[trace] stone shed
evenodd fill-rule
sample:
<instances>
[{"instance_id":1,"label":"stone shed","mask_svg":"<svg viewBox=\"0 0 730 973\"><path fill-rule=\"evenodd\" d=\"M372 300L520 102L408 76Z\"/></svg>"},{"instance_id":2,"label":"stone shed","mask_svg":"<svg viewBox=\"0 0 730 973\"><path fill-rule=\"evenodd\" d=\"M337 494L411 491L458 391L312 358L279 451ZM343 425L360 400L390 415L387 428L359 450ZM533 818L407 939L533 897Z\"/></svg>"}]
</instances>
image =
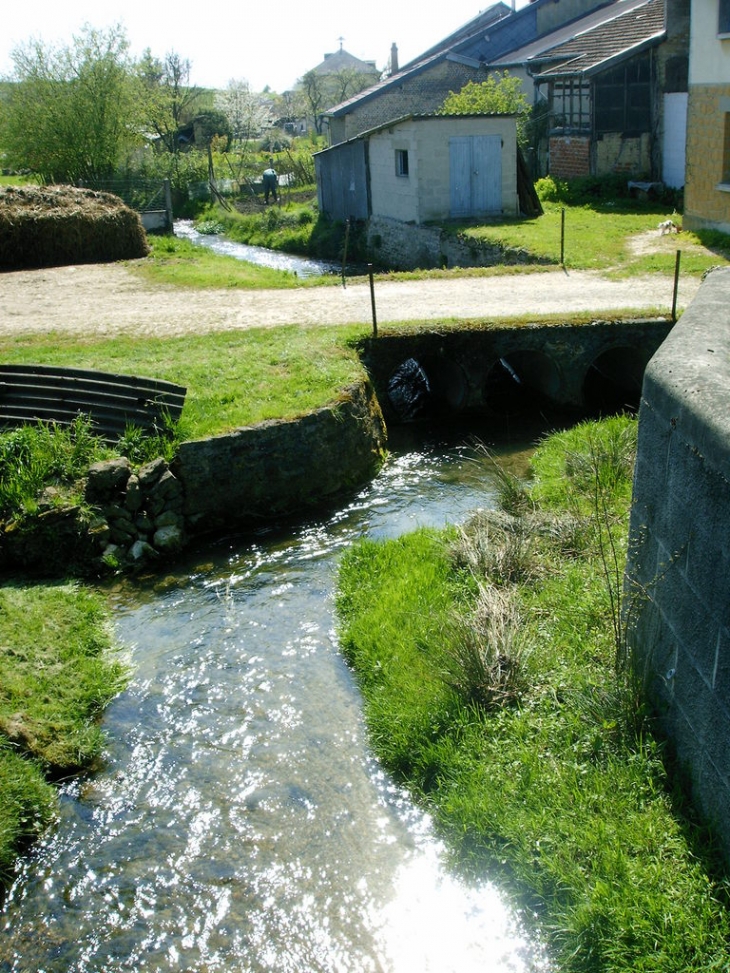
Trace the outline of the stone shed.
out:
<instances>
[{"instance_id":1,"label":"stone shed","mask_svg":"<svg viewBox=\"0 0 730 973\"><path fill-rule=\"evenodd\" d=\"M382 218L416 225L456 218L518 216L516 117L509 115L476 115L464 116L408 115L363 133L355 138L335 145L315 155L319 208L334 220Z\"/></svg>"}]
</instances>

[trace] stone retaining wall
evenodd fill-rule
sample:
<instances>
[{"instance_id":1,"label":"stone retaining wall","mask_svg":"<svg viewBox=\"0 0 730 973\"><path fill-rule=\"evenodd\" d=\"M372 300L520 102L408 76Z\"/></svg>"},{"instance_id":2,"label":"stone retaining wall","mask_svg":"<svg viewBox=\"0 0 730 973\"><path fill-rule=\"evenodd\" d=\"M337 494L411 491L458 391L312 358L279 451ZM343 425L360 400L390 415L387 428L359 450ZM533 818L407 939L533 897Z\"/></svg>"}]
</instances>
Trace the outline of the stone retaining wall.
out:
<instances>
[{"instance_id":1,"label":"stone retaining wall","mask_svg":"<svg viewBox=\"0 0 730 973\"><path fill-rule=\"evenodd\" d=\"M699 293L654 356L646 370L639 416L639 435L631 526L626 602L630 644L662 726L691 780L695 802L717 829L730 861L730 417L728 383L730 375L730 268L713 271L702 284Z\"/></svg>"},{"instance_id":2,"label":"stone retaining wall","mask_svg":"<svg viewBox=\"0 0 730 973\"><path fill-rule=\"evenodd\" d=\"M293 517L322 504L333 495L369 481L381 464L386 442L385 424L375 393L367 381L346 390L337 403L290 421L272 421L209 439L183 443L171 467L161 457L135 471L125 457L95 464L88 472L83 503L68 505L58 491L50 489L41 498L37 516L0 525L0 569L10 572L19 568L43 575L101 573L109 569L135 569L178 553L192 536L208 531L244 529L280 517Z\"/></svg>"},{"instance_id":3,"label":"stone retaining wall","mask_svg":"<svg viewBox=\"0 0 730 973\"><path fill-rule=\"evenodd\" d=\"M506 250L499 246L472 240L467 241L446 232L440 227L418 225L381 217L372 216L367 222L366 239L368 258L379 265L401 270L408 270L420 268L477 267L493 266L499 264L518 264L530 262L528 251L517 248Z\"/></svg>"}]
</instances>

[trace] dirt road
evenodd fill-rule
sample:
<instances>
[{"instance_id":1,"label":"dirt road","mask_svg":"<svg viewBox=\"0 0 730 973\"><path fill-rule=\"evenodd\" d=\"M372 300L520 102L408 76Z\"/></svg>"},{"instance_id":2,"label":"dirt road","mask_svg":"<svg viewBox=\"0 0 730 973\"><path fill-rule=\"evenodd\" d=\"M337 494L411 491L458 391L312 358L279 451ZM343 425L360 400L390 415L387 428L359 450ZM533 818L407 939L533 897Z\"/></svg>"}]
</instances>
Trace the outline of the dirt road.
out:
<instances>
[{"instance_id":1,"label":"dirt road","mask_svg":"<svg viewBox=\"0 0 730 973\"><path fill-rule=\"evenodd\" d=\"M297 323L303 325L372 322L371 296L368 284L277 291L189 290L147 283L127 265L99 264L7 273L0 273L0 336L54 332L172 336L188 333ZM594 273L556 270L541 273L475 278L440 279L403 282L387 281L374 284L377 324L407 320L429 321L516 316L587 311L603 316L617 310L672 309L673 281L659 275L612 282ZM684 308L695 294L700 282L687 277L680 282L678 308Z\"/></svg>"}]
</instances>

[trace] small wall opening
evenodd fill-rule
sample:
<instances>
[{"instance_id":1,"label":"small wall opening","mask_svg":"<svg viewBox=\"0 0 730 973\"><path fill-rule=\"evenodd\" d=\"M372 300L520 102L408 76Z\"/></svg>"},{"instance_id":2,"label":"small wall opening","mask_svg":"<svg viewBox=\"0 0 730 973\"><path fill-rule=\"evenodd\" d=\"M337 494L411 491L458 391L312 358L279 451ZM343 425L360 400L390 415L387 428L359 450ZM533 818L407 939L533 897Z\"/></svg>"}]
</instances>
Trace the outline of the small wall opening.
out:
<instances>
[{"instance_id":1,"label":"small wall opening","mask_svg":"<svg viewBox=\"0 0 730 973\"><path fill-rule=\"evenodd\" d=\"M594 414L604 414L622 411L635 411L639 408L643 378L648 359L646 352L630 347L619 347L604 352L595 359L586 372L583 384L583 399L585 408Z\"/></svg>"},{"instance_id":2,"label":"small wall opening","mask_svg":"<svg viewBox=\"0 0 730 973\"><path fill-rule=\"evenodd\" d=\"M493 412L500 415L521 414L530 410L538 403L546 400L557 401L561 383L560 374L556 365L550 357L541 352L520 349L499 359L489 370L483 388L483 396L486 406Z\"/></svg>"}]
</instances>

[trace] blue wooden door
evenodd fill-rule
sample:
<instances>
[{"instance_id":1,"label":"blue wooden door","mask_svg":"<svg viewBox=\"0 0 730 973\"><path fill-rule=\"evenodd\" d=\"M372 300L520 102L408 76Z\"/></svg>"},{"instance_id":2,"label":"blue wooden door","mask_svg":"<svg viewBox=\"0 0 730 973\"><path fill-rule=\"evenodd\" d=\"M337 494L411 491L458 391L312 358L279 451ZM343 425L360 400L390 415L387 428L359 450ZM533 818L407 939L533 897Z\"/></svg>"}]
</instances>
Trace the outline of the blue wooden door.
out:
<instances>
[{"instance_id":1,"label":"blue wooden door","mask_svg":"<svg viewBox=\"0 0 730 973\"><path fill-rule=\"evenodd\" d=\"M450 216L455 217L468 217L500 213L502 209L502 140L500 135L456 136L449 140L450 156Z\"/></svg>"}]
</instances>

